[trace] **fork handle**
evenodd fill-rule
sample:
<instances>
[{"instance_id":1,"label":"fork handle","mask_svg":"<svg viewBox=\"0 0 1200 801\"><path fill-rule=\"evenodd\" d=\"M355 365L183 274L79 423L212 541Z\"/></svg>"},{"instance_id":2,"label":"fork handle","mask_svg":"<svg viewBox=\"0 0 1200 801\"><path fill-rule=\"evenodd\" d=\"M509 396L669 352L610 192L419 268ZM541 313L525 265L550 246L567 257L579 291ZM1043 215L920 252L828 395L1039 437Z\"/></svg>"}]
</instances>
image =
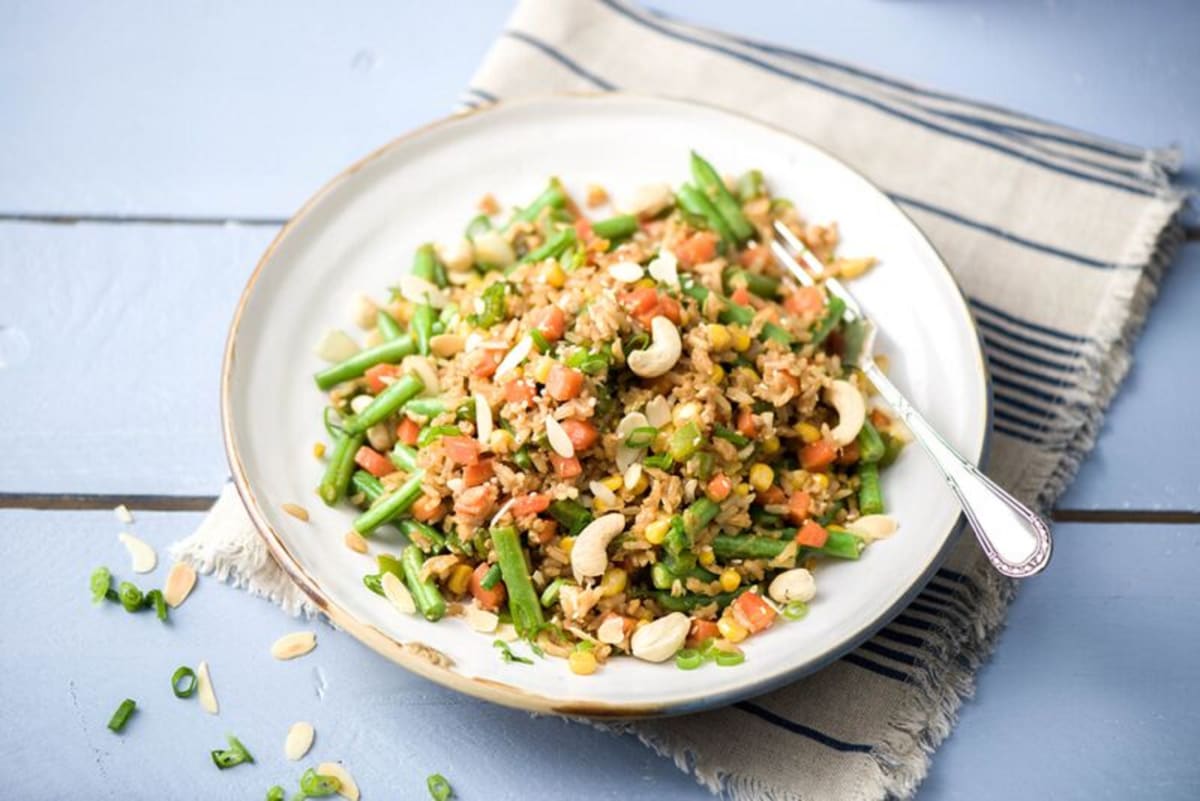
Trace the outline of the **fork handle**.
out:
<instances>
[{"instance_id":1,"label":"fork handle","mask_svg":"<svg viewBox=\"0 0 1200 801\"><path fill-rule=\"evenodd\" d=\"M956 451L913 406L872 360L867 360L861 367L881 396L911 431L914 437L942 471L948 483L960 502L966 516L988 558L999 572L1012 577L1026 577L1040 572L1048 563L1053 549L1049 526L1043 519L996 484Z\"/></svg>"}]
</instances>

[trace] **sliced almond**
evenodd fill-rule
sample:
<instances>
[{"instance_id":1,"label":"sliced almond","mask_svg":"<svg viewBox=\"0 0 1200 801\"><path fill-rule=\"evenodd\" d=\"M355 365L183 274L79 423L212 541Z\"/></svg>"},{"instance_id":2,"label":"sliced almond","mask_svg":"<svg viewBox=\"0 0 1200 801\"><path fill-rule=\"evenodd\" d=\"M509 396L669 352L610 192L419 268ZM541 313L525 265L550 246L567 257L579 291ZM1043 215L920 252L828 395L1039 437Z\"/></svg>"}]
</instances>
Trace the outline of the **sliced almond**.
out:
<instances>
[{"instance_id":1,"label":"sliced almond","mask_svg":"<svg viewBox=\"0 0 1200 801\"><path fill-rule=\"evenodd\" d=\"M134 520L132 513L125 504L120 504L112 510L120 523L127 525L133 524Z\"/></svg>"},{"instance_id":2,"label":"sliced almond","mask_svg":"<svg viewBox=\"0 0 1200 801\"><path fill-rule=\"evenodd\" d=\"M309 513L305 507L292 503L282 503L281 509L291 516L304 522L308 522L309 518Z\"/></svg>"},{"instance_id":3,"label":"sliced almond","mask_svg":"<svg viewBox=\"0 0 1200 801\"><path fill-rule=\"evenodd\" d=\"M368 542L358 532L351 530L346 533L344 537L344 544L351 550L361 554L368 553Z\"/></svg>"},{"instance_id":4,"label":"sliced almond","mask_svg":"<svg viewBox=\"0 0 1200 801\"><path fill-rule=\"evenodd\" d=\"M298 761L306 755L313 743L315 732L313 726L307 722L296 722L289 727L285 742L285 757L292 761Z\"/></svg>"},{"instance_id":5,"label":"sliced almond","mask_svg":"<svg viewBox=\"0 0 1200 801\"><path fill-rule=\"evenodd\" d=\"M411 273L400 275L398 282L400 293L405 299L415 303L427 303L431 306L438 309L444 308L449 301L444 292L432 283Z\"/></svg>"},{"instance_id":6,"label":"sliced almond","mask_svg":"<svg viewBox=\"0 0 1200 801\"><path fill-rule=\"evenodd\" d=\"M611 277L620 282L625 283L632 283L641 279L644 275L643 267L636 262L626 260L622 260L613 264L608 267L608 272Z\"/></svg>"},{"instance_id":7,"label":"sliced almond","mask_svg":"<svg viewBox=\"0 0 1200 801\"><path fill-rule=\"evenodd\" d=\"M429 397L438 395L441 391L438 375L431 362L425 356L414 355L403 358L402 363L403 369L413 373L421 380L423 387L420 393L421 397Z\"/></svg>"},{"instance_id":8,"label":"sliced almond","mask_svg":"<svg viewBox=\"0 0 1200 801\"><path fill-rule=\"evenodd\" d=\"M478 441L487 447L494 427L493 414L487 399L481 392L474 393L474 402L476 421L476 434Z\"/></svg>"},{"instance_id":9,"label":"sliced almond","mask_svg":"<svg viewBox=\"0 0 1200 801\"><path fill-rule=\"evenodd\" d=\"M271 647L271 655L278 660L290 660L304 655L312 651L316 645L316 633L311 632L295 632L279 638Z\"/></svg>"},{"instance_id":10,"label":"sliced almond","mask_svg":"<svg viewBox=\"0 0 1200 801\"><path fill-rule=\"evenodd\" d=\"M645 410L645 414L648 424L661 429L671 421L671 407L669 402L663 395L658 395L651 399L646 405Z\"/></svg>"},{"instance_id":11,"label":"sliced almond","mask_svg":"<svg viewBox=\"0 0 1200 801\"><path fill-rule=\"evenodd\" d=\"M675 287L679 286L679 281L677 269L678 263L674 254L668 250L662 250L655 259L651 261L647 268L650 276L660 283Z\"/></svg>"},{"instance_id":12,"label":"sliced almond","mask_svg":"<svg viewBox=\"0 0 1200 801\"><path fill-rule=\"evenodd\" d=\"M411 615L416 613L415 603L410 592L403 582L394 573L384 572L381 578L381 588L386 599L401 613Z\"/></svg>"},{"instance_id":13,"label":"sliced almond","mask_svg":"<svg viewBox=\"0 0 1200 801\"><path fill-rule=\"evenodd\" d=\"M178 607L189 595L197 581L197 573L188 563L176 562L171 568L166 578L163 589L163 599L172 608Z\"/></svg>"},{"instance_id":14,"label":"sliced almond","mask_svg":"<svg viewBox=\"0 0 1200 801\"><path fill-rule=\"evenodd\" d=\"M532 338L527 335L520 339L516 345L505 355L499 364L494 375L497 380L520 366L529 355L535 345Z\"/></svg>"},{"instance_id":15,"label":"sliced almond","mask_svg":"<svg viewBox=\"0 0 1200 801\"><path fill-rule=\"evenodd\" d=\"M360 794L358 787L351 776L341 763L323 762L317 766L316 771L318 775L334 777L340 781L339 795L351 801L358 801Z\"/></svg>"},{"instance_id":16,"label":"sliced almond","mask_svg":"<svg viewBox=\"0 0 1200 801\"><path fill-rule=\"evenodd\" d=\"M153 571L157 563L157 556L155 551L149 544L130 534L123 532L118 535L118 538L128 551L132 559L132 570L137 573L147 573Z\"/></svg>"},{"instance_id":17,"label":"sliced almond","mask_svg":"<svg viewBox=\"0 0 1200 801\"><path fill-rule=\"evenodd\" d=\"M626 469L623 476L623 485L626 490L631 491L636 487L643 474L643 467L641 463L635 462Z\"/></svg>"},{"instance_id":18,"label":"sliced almond","mask_svg":"<svg viewBox=\"0 0 1200 801\"><path fill-rule=\"evenodd\" d=\"M206 712L213 715L218 715L219 707L213 686L207 662L202 660L197 666L196 672L197 684L197 695L201 708Z\"/></svg>"},{"instance_id":19,"label":"sliced almond","mask_svg":"<svg viewBox=\"0 0 1200 801\"><path fill-rule=\"evenodd\" d=\"M545 421L545 430L549 444L558 455L568 459L574 457L575 453L574 445L566 431L555 418L548 416Z\"/></svg>"},{"instance_id":20,"label":"sliced almond","mask_svg":"<svg viewBox=\"0 0 1200 801\"><path fill-rule=\"evenodd\" d=\"M464 607L463 617L468 626L475 631L483 633L490 633L495 632L499 624L498 615L472 604Z\"/></svg>"},{"instance_id":21,"label":"sliced almond","mask_svg":"<svg viewBox=\"0 0 1200 801\"><path fill-rule=\"evenodd\" d=\"M596 635L598 640L603 643L611 645L617 645L623 642L624 638L624 619L618 615L612 615L605 619L598 628Z\"/></svg>"}]
</instances>

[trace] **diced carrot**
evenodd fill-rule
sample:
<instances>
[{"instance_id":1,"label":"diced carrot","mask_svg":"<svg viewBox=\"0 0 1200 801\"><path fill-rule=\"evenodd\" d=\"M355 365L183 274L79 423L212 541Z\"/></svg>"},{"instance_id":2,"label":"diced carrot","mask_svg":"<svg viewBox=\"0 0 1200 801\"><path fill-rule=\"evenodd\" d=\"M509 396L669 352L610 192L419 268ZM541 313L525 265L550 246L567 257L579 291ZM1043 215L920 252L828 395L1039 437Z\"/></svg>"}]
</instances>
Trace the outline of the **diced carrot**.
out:
<instances>
[{"instance_id":1,"label":"diced carrot","mask_svg":"<svg viewBox=\"0 0 1200 801\"><path fill-rule=\"evenodd\" d=\"M815 548L819 548L823 546L828 538L828 531L822 526L814 521L809 520L803 524L796 535L795 540L799 545Z\"/></svg>"},{"instance_id":2,"label":"diced carrot","mask_svg":"<svg viewBox=\"0 0 1200 801\"><path fill-rule=\"evenodd\" d=\"M851 465L858 461L860 457L860 451L858 442L856 440L851 442L842 448L837 458L837 463L841 465Z\"/></svg>"},{"instance_id":3,"label":"diced carrot","mask_svg":"<svg viewBox=\"0 0 1200 801\"><path fill-rule=\"evenodd\" d=\"M481 459L476 463L465 467L463 479L465 487L474 487L482 484L492 477L493 473L493 463L491 459Z\"/></svg>"},{"instance_id":4,"label":"diced carrot","mask_svg":"<svg viewBox=\"0 0 1200 801\"><path fill-rule=\"evenodd\" d=\"M825 304L823 293L818 287L806 287L798 288L786 296L783 304L786 310L792 314L800 316L813 315L822 310Z\"/></svg>"},{"instance_id":5,"label":"diced carrot","mask_svg":"<svg viewBox=\"0 0 1200 801\"><path fill-rule=\"evenodd\" d=\"M799 490L793 493L788 500L788 510L787 514L790 521L796 524L800 524L809 516L811 509L811 496L805 491Z\"/></svg>"},{"instance_id":6,"label":"diced carrot","mask_svg":"<svg viewBox=\"0 0 1200 801\"><path fill-rule=\"evenodd\" d=\"M736 423L736 428L739 433L746 437L753 438L757 436L758 427L753 417L753 413L751 408L747 406L739 407Z\"/></svg>"},{"instance_id":7,"label":"diced carrot","mask_svg":"<svg viewBox=\"0 0 1200 801\"><path fill-rule=\"evenodd\" d=\"M702 645L706 640L719 638L720 634L716 622L705 620L693 619L691 625L688 637L685 644L690 648L696 648Z\"/></svg>"},{"instance_id":8,"label":"diced carrot","mask_svg":"<svg viewBox=\"0 0 1200 801\"><path fill-rule=\"evenodd\" d=\"M382 379L396 377L401 373L401 369L398 365L388 364L377 364L367 369L364 374L368 382L368 386L373 393L377 394L383 391L389 384Z\"/></svg>"},{"instance_id":9,"label":"diced carrot","mask_svg":"<svg viewBox=\"0 0 1200 801\"><path fill-rule=\"evenodd\" d=\"M388 458L368 446L362 446L355 454L355 463L376 477L381 477L396 471L395 467Z\"/></svg>"},{"instance_id":10,"label":"diced carrot","mask_svg":"<svg viewBox=\"0 0 1200 801\"><path fill-rule=\"evenodd\" d=\"M490 511L497 494L497 490L495 486L488 484L465 489L454 498L454 513L471 518L482 518Z\"/></svg>"},{"instance_id":11,"label":"diced carrot","mask_svg":"<svg viewBox=\"0 0 1200 801\"><path fill-rule=\"evenodd\" d=\"M488 378L494 375L505 354L501 350L487 349L481 352L477 362L472 372L475 377Z\"/></svg>"},{"instance_id":12,"label":"diced carrot","mask_svg":"<svg viewBox=\"0 0 1200 801\"><path fill-rule=\"evenodd\" d=\"M879 408L874 408L869 414L870 422L878 429L888 429L892 421L888 414Z\"/></svg>"},{"instance_id":13,"label":"diced carrot","mask_svg":"<svg viewBox=\"0 0 1200 801\"><path fill-rule=\"evenodd\" d=\"M556 363L550 370L546 383L546 392L552 398L558 401L564 401L572 399L578 396L582 389L584 377L580 371Z\"/></svg>"},{"instance_id":14,"label":"diced carrot","mask_svg":"<svg viewBox=\"0 0 1200 801\"><path fill-rule=\"evenodd\" d=\"M558 534L558 526L555 520L544 518L534 518L529 528L529 535L532 541L539 545L545 545L550 543Z\"/></svg>"},{"instance_id":15,"label":"diced carrot","mask_svg":"<svg viewBox=\"0 0 1200 801\"><path fill-rule=\"evenodd\" d=\"M596 443L599 437L599 433L594 424L587 420L567 419L561 421L561 425L577 452L586 451Z\"/></svg>"},{"instance_id":16,"label":"diced carrot","mask_svg":"<svg viewBox=\"0 0 1200 801\"><path fill-rule=\"evenodd\" d=\"M439 520L444 516L445 510L440 500L433 496L422 494L413 504L410 508L411 515L420 522L433 523Z\"/></svg>"},{"instance_id":17,"label":"diced carrot","mask_svg":"<svg viewBox=\"0 0 1200 801\"><path fill-rule=\"evenodd\" d=\"M782 489L777 485L772 485L765 490L756 493L756 498L757 502L764 506L785 504L787 497Z\"/></svg>"},{"instance_id":18,"label":"diced carrot","mask_svg":"<svg viewBox=\"0 0 1200 801\"><path fill-rule=\"evenodd\" d=\"M540 513L544 511L549 507L551 500L550 496L546 494L529 493L529 494L515 498L511 507L512 514L517 517Z\"/></svg>"},{"instance_id":19,"label":"diced carrot","mask_svg":"<svg viewBox=\"0 0 1200 801\"><path fill-rule=\"evenodd\" d=\"M759 632L771 626L776 618L776 611L756 593L747 591L737 597L731 605L732 614L737 622L745 628L752 632Z\"/></svg>"},{"instance_id":20,"label":"diced carrot","mask_svg":"<svg viewBox=\"0 0 1200 801\"><path fill-rule=\"evenodd\" d=\"M531 402L534 398L536 393L536 389L533 383L527 380L512 380L503 385L505 401L509 403L517 403L525 405Z\"/></svg>"},{"instance_id":21,"label":"diced carrot","mask_svg":"<svg viewBox=\"0 0 1200 801\"><path fill-rule=\"evenodd\" d=\"M678 243L675 248L675 254L681 264L688 267L711 261L715 258L718 240L717 235L710 231L699 231Z\"/></svg>"},{"instance_id":22,"label":"diced carrot","mask_svg":"<svg viewBox=\"0 0 1200 801\"><path fill-rule=\"evenodd\" d=\"M741 266L748 268L760 269L771 261L771 254L769 248L760 246L753 242L751 246L741 252L738 257L738 261Z\"/></svg>"},{"instance_id":23,"label":"diced carrot","mask_svg":"<svg viewBox=\"0 0 1200 801\"><path fill-rule=\"evenodd\" d=\"M535 321L534 326L544 337L548 342L554 342L561 339L565 331L566 321L565 314L561 308L552 305L546 307L535 314Z\"/></svg>"},{"instance_id":24,"label":"diced carrot","mask_svg":"<svg viewBox=\"0 0 1200 801\"><path fill-rule=\"evenodd\" d=\"M447 455L453 462L463 465L474 465L478 463L481 449L480 443L475 439L464 436L445 436L441 440Z\"/></svg>"},{"instance_id":25,"label":"diced carrot","mask_svg":"<svg viewBox=\"0 0 1200 801\"><path fill-rule=\"evenodd\" d=\"M711 478L707 484L706 489L707 496L713 501L720 502L726 499L732 491L732 481L721 472Z\"/></svg>"},{"instance_id":26,"label":"diced carrot","mask_svg":"<svg viewBox=\"0 0 1200 801\"><path fill-rule=\"evenodd\" d=\"M658 291L652 287L639 287L623 294L620 298L621 302L626 305L633 316L640 317L650 313L659 305Z\"/></svg>"},{"instance_id":27,"label":"diced carrot","mask_svg":"<svg viewBox=\"0 0 1200 801\"><path fill-rule=\"evenodd\" d=\"M550 455L550 459L556 474L560 478L574 478L582 473L582 468L579 459L574 457L567 458L554 453Z\"/></svg>"},{"instance_id":28,"label":"diced carrot","mask_svg":"<svg viewBox=\"0 0 1200 801\"><path fill-rule=\"evenodd\" d=\"M657 314L666 317L678 326L682 321L682 312L679 302L665 294L660 296L657 309Z\"/></svg>"},{"instance_id":29,"label":"diced carrot","mask_svg":"<svg viewBox=\"0 0 1200 801\"><path fill-rule=\"evenodd\" d=\"M751 294L745 286L739 286L730 294L730 298L733 302L742 306L747 306L751 305Z\"/></svg>"},{"instance_id":30,"label":"diced carrot","mask_svg":"<svg viewBox=\"0 0 1200 801\"><path fill-rule=\"evenodd\" d=\"M591 239L593 235L593 231L590 221L584 217L580 217L574 221L574 226L578 238L585 241Z\"/></svg>"},{"instance_id":31,"label":"diced carrot","mask_svg":"<svg viewBox=\"0 0 1200 801\"><path fill-rule=\"evenodd\" d=\"M396 431L397 438L403 443L409 446L416 446L420 431L420 425L406 415L398 425Z\"/></svg>"},{"instance_id":32,"label":"diced carrot","mask_svg":"<svg viewBox=\"0 0 1200 801\"><path fill-rule=\"evenodd\" d=\"M832 464L837 455L837 449L830 441L823 439L805 445L800 451L801 466L808 471L822 470Z\"/></svg>"},{"instance_id":33,"label":"diced carrot","mask_svg":"<svg viewBox=\"0 0 1200 801\"><path fill-rule=\"evenodd\" d=\"M482 581L492 567L486 563L480 563L472 574L469 585L469 589L472 596L481 608L494 611L499 609L506 599L506 589L503 581L497 581L490 589L483 587Z\"/></svg>"}]
</instances>

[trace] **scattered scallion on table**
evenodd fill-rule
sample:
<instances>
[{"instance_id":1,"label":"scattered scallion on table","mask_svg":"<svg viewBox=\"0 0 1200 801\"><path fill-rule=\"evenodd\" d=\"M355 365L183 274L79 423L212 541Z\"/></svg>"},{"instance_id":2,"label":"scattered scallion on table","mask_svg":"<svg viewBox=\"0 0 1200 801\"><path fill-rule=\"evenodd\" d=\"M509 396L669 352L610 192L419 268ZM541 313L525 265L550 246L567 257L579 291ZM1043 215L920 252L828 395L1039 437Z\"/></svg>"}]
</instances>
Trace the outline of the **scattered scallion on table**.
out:
<instances>
[{"instance_id":1,"label":"scattered scallion on table","mask_svg":"<svg viewBox=\"0 0 1200 801\"><path fill-rule=\"evenodd\" d=\"M451 786L444 776L435 773L429 776L426 781L428 790L433 801L448 801L453 795L453 790Z\"/></svg>"},{"instance_id":2,"label":"scattered scallion on table","mask_svg":"<svg viewBox=\"0 0 1200 801\"><path fill-rule=\"evenodd\" d=\"M177 698L189 698L196 692L197 686L197 678L195 672L189 667L185 666L181 666L173 674L171 680L172 689L174 694Z\"/></svg>"},{"instance_id":3,"label":"scattered scallion on table","mask_svg":"<svg viewBox=\"0 0 1200 801\"><path fill-rule=\"evenodd\" d=\"M234 736L230 734L226 736L230 748L211 751L211 758L218 769L224 770L245 763L253 763L254 759L244 745Z\"/></svg>"},{"instance_id":4,"label":"scattered scallion on table","mask_svg":"<svg viewBox=\"0 0 1200 801\"><path fill-rule=\"evenodd\" d=\"M113 714L108 724L108 728L115 733L119 733L123 731L130 717L136 709L136 702L132 699L125 698L121 703Z\"/></svg>"}]
</instances>

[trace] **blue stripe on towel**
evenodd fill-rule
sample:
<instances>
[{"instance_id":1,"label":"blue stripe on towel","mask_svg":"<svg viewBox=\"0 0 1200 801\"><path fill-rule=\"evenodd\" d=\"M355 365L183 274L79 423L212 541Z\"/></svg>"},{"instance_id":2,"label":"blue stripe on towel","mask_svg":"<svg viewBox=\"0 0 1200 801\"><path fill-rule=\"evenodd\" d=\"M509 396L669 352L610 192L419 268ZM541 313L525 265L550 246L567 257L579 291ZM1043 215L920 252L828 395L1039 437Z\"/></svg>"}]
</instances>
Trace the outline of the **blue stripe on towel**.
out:
<instances>
[{"instance_id":1,"label":"blue stripe on towel","mask_svg":"<svg viewBox=\"0 0 1200 801\"><path fill-rule=\"evenodd\" d=\"M525 43L537 49L561 64L572 72L589 81L599 88L608 91L614 90L618 87L591 72L550 45L522 31L509 29L504 32L505 36Z\"/></svg>"},{"instance_id":2,"label":"blue stripe on towel","mask_svg":"<svg viewBox=\"0 0 1200 801\"><path fill-rule=\"evenodd\" d=\"M810 727L785 718L758 704L746 701L733 704L734 708L755 716L771 724L808 738L841 752L862 753L869 753L873 750L871 745L846 742L830 736Z\"/></svg>"}]
</instances>

